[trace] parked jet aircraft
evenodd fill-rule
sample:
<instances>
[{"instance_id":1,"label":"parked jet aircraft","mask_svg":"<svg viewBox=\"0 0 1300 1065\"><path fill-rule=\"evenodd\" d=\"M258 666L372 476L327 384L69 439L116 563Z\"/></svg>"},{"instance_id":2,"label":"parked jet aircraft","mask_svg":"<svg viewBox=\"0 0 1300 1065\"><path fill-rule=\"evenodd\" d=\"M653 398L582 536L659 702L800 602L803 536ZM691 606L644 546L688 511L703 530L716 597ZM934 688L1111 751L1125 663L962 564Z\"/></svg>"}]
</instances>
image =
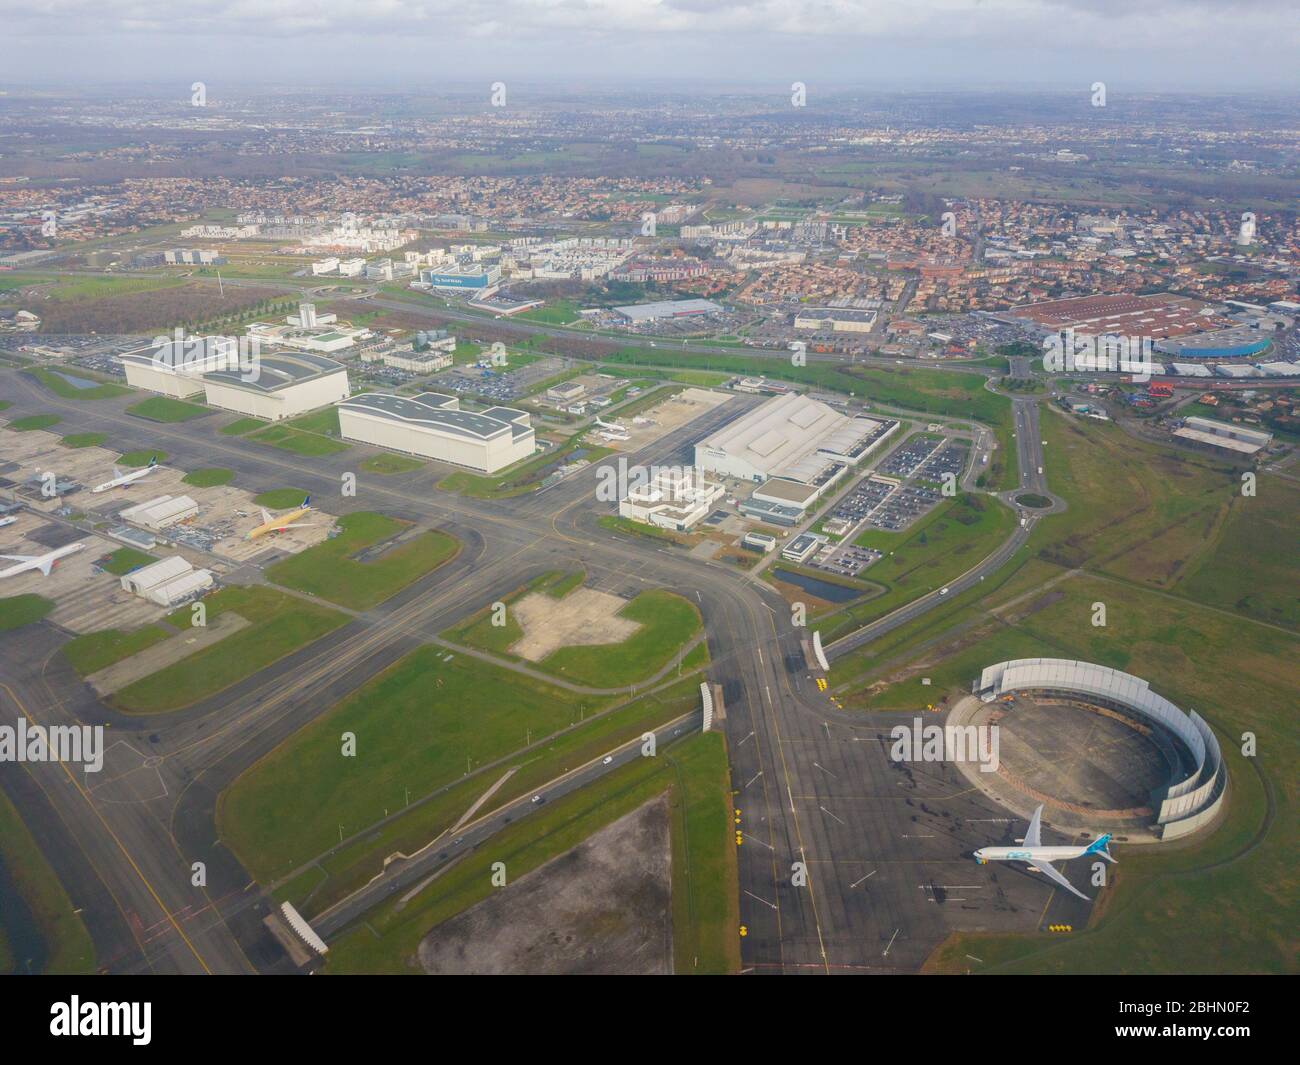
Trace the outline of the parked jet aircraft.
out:
<instances>
[{"instance_id":1,"label":"parked jet aircraft","mask_svg":"<svg viewBox=\"0 0 1300 1065\"><path fill-rule=\"evenodd\" d=\"M991 861L1022 861L1044 874L1080 898L1090 899L1078 890L1050 863L1056 860L1067 860L1095 853L1110 863L1116 862L1107 849L1111 834L1104 834L1090 844L1079 846L1042 846L1041 841L1041 816L1043 808L1041 803L1033 814L1022 847L987 847L974 850L974 857L981 865Z\"/></svg>"},{"instance_id":2,"label":"parked jet aircraft","mask_svg":"<svg viewBox=\"0 0 1300 1065\"><path fill-rule=\"evenodd\" d=\"M263 522L246 534L246 539L251 540L272 533L276 533L291 528L310 527L311 523L298 523L297 519L311 512L310 499L308 494L299 507L280 516L274 517L263 507L261 511Z\"/></svg>"},{"instance_id":3,"label":"parked jet aircraft","mask_svg":"<svg viewBox=\"0 0 1300 1065\"><path fill-rule=\"evenodd\" d=\"M0 555L0 559L13 561L17 564L0 571L0 578L15 576L21 573L39 569L44 576L49 576L55 563L63 557L83 550L86 545L80 541L60 547L40 556Z\"/></svg>"},{"instance_id":4,"label":"parked jet aircraft","mask_svg":"<svg viewBox=\"0 0 1300 1065\"><path fill-rule=\"evenodd\" d=\"M116 487L127 487L134 482L143 478L153 471L156 467L156 456L151 456L149 463L146 467L124 473L120 468L114 465L114 479L92 488L92 493L100 493Z\"/></svg>"}]
</instances>

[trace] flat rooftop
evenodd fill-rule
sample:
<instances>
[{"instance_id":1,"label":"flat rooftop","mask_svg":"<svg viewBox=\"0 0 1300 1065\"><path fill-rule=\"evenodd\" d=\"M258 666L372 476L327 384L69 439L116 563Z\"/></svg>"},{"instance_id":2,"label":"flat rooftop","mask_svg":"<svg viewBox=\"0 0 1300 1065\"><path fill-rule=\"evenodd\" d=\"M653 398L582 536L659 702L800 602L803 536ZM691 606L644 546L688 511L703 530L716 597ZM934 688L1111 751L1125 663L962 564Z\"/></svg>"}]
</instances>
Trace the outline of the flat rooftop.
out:
<instances>
[{"instance_id":1,"label":"flat rooftop","mask_svg":"<svg viewBox=\"0 0 1300 1065\"><path fill-rule=\"evenodd\" d=\"M460 411L457 398L437 393L425 393L409 398L379 393L363 393L338 403L339 410L351 410L412 427L477 440L488 440L507 433L514 437L525 436L533 431L527 423L528 413L505 407L493 407L481 413Z\"/></svg>"}]
</instances>

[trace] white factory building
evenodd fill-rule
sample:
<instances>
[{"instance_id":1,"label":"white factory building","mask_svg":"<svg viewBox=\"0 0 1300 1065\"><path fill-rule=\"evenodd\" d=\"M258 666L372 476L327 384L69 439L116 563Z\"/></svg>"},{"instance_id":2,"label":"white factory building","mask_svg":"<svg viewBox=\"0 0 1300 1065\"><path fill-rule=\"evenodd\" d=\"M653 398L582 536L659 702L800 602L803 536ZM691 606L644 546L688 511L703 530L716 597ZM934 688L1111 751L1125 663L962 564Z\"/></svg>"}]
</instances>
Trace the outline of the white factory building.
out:
<instances>
[{"instance_id":1,"label":"white factory building","mask_svg":"<svg viewBox=\"0 0 1300 1065\"><path fill-rule=\"evenodd\" d=\"M206 590L213 585L213 576L208 569L196 569L181 556L170 556L121 576L120 581L122 589L159 605L169 607Z\"/></svg>"},{"instance_id":2,"label":"white factory building","mask_svg":"<svg viewBox=\"0 0 1300 1065\"><path fill-rule=\"evenodd\" d=\"M409 398L377 393L363 393L337 405L342 438L367 443L413 455L431 458L490 474L532 455L535 449L535 437L528 412L497 406L478 412L460 411L457 397L428 392Z\"/></svg>"},{"instance_id":3,"label":"white factory building","mask_svg":"<svg viewBox=\"0 0 1300 1065\"><path fill-rule=\"evenodd\" d=\"M725 488L719 483L706 479L700 471L687 467L652 467L648 482L631 487L619 504L619 516L643 523L677 531L686 531L709 514L712 508L725 494Z\"/></svg>"},{"instance_id":4,"label":"white factory building","mask_svg":"<svg viewBox=\"0 0 1300 1065\"><path fill-rule=\"evenodd\" d=\"M897 423L843 414L824 403L793 392L767 401L695 445L695 467L727 477L764 484L754 497L767 496L772 502L804 509L896 429Z\"/></svg>"},{"instance_id":5,"label":"white factory building","mask_svg":"<svg viewBox=\"0 0 1300 1065\"><path fill-rule=\"evenodd\" d=\"M223 370L205 374L203 379L208 405L267 420L277 421L337 402L349 395L348 377L343 366L320 355L306 352L276 352L261 355L256 365L257 373L242 373L238 370Z\"/></svg>"},{"instance_id":6,"label":"white factory building","mask_svg":"<svg viewBox=\"0 0 1300 1065\"><path fill-rule=\"evenodd\" d=\"M232 337L202 337L174 338L158 337L152 346L120 355L128 385L175 398L188 398L204 391L203 374L238 366L238 344Z\"/></svg>"},{"instance_id":7,"label":"white factory building","mask_svg":"<svg viewBox=\"0 0 1300 1065\"><path fill-rule=\"evenodd\" d=\"M198 505L194 499L186 495L175 496L163 495L121 510L117 516L121 519L154 530L160 530L198 514Z\"/></svg>"}]
</instances>

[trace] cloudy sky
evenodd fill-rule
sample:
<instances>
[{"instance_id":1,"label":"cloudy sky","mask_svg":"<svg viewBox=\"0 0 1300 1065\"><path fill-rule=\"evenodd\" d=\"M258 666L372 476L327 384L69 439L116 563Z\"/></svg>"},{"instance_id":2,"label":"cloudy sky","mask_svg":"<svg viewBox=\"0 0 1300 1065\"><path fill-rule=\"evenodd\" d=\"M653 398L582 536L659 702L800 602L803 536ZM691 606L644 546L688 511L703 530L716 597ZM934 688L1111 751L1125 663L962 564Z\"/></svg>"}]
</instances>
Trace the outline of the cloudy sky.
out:
<instances>
[{"instance_id":1,"label":"cloudy sky","mask_svg":"<svg viewBox=\"0 0 1300 1065\"><path fill-rule=\"evenodd\" d=\"M397 84L428 86L478 80L713 83L742 89L790 80L897 87L1032 85L1076 86L1098 80L1139 89L1300 88L1300 5L1294 0L656 0L0 0L0 82L153 81L238 78L247 84L293 81L346 85Z\"/></svg>"}]
</instances>

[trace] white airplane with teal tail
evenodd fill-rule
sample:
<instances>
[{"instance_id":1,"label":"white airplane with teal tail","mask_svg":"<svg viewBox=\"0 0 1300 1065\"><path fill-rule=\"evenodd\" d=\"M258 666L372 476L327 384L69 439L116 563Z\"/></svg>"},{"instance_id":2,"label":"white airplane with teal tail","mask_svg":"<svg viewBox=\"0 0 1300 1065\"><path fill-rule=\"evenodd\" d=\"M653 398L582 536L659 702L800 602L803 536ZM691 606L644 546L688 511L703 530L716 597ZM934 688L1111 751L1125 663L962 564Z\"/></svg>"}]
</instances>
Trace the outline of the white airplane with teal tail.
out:
<instances>
[{"instance_id":1,"label":"white airplane with teal tail","mask_svg":"<svg viewBox=\"0 0 1300 1065\"><path fill-rule=\"evenodd\" d=\"M1113 836L1106 833L1087 845L1045 846L1041 844L1041 815L1044 807L1041 803L1033 814L1025 837L1019 847L986 847L975 850L973 854L978 864L985 864L990 861L1022 861L1077 896L1087 901L1091 901L1089 897L1080 892L1051 863L1058 860L1063 861L1094 854L1111 863L1116 863L1106 847Z\"/></svg>"}]
</instances>

